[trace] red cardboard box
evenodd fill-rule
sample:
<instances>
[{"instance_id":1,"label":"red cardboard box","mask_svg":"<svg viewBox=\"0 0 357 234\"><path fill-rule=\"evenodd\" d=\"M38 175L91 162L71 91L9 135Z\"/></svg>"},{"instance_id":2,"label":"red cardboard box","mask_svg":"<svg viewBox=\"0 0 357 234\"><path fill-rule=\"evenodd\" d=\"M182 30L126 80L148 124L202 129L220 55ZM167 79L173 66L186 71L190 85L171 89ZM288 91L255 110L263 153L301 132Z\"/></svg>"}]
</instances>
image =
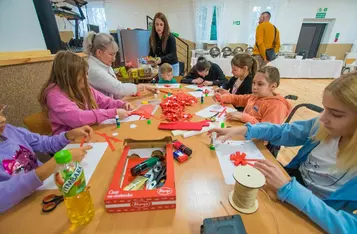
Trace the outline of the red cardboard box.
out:
<instances>
[{"instance_id":1,"label":"red cardboard box","mask_svg":"<svg viewBox=\"0 0 357 234\"><path fill-rule=\"evenodd\" d=\"M157 210L172 209L176 209L176 193L174 179L174 169L173 154L172 137L166 137L160 140L143 140L139 141L131 139L126 139L124 142L124 149L116 168L110 185L105 197L104 201L107 212L114 213ZM150 190L145 190L147 189L132 191L126 191L122 189L134 179L130 173L130 169L135 165L146 159L147 158L133 158L128 156L129 150L145 149L149 148L160 148L165 149L166 155L166 179L165 183L161 188Z\"/></svg>"}]
</instances>

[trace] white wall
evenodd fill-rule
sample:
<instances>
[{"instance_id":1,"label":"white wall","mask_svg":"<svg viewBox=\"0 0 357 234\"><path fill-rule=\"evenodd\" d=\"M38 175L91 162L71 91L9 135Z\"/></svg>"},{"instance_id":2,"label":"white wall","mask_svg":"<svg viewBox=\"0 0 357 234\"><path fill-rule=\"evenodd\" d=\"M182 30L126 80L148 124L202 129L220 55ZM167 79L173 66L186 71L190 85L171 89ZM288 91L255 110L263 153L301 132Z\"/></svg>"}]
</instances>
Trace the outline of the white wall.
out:
<instances>
[{"instance_id":1,"label":"white wall","mask_svg":"<svg viewBox=\"0 0 357 234\"><path fill-rule=\"evenodd\" d=\"M47 50L47 48L43 36L34 5L32 0L0 0L0 51L13 51L36 50Z\"/></svg>"},{"instance_id":2,"label":"white wall","mask_svg":"<svg viewBox=\"0 0 357 234\"><path fill-rule=\"evenodd\" d=\"M322 1L312 0L293 0L289 1L282 1L286 3L280 4L278 10L275 24L279 29L281 33L281 43L297 43L298 38L303 20L305 18L315 18L318 8L328 8L326 18L336 19L332 28L330 37L323 39L325 43L333 43L336 32L341 34L337 43L345 44L353 43L356 36L357 30L356 24L357 20L357 0L326 0Z\"/></svg>"},{"instance_id":3,"label":"white wall","mask_svg":"<svg viewBox=\"0 0 357 234\"><path fill-rule=\"evenodd\" d=\"M340 32L340 37L338 43L353 43L357 35L357 0L217 0L216 3L221 2L228 7L224 10L223 15L227 24L224 29L228 43L248 43L249 34L255 30L251 25L253 6L260 6L264 7L268 5L276 6L276 10L272 19L280 31L281 35L281 43L297 43L298 38L303 20L308 19L315 18L318 8L328 8L326 19L335 19L333 23L328 25L328 31L323 39L322 43L333 43L335 34ZM146 15L153 17L156 12L161 11L168 17L169 23L172 31L179 33L181 37L190 40L195 41L194 0L149 0L109 0L105 5L108 29L117 29L119 25L125 28L146 28ZM240 26L233 25L233 21L242 21Z\"/></svg>"},{"instance_id":4,"label":"white wall","mask_svg":"<svg viewBox=\"0 0 357 234\"><path fill-rule=\"evenodd\" d=\"M122 28L141 28L146 29L146 15L152 16L152 18L159 9L159 0L141 1L143 0L114 0L105 3L105 10L108 27L109 30L116 30L119 26Z\"/></svg>"},{"instance_id":5,"label":"white wall","mask_svg":"<svg viewBox=\"0 0 357 234\"><path fill-rule=\"evenodd\" d=\"M175 0L177 1L159 0L159 11L164 13L168 19L171 31L179 34L182 38L193 41L195 40L195 30L193 0ZM154 16L152 14L152 19Z\"/></svg>"},{"instance_id":6,"label":"white wall","mask_svg":"<svg viewBox=\"0 0 357 234\"><path fill-rule=\"evenodd\" d=\"M114 0L105 3L105 10L108 27L109 30L114 30L119 27L124 28L140 28L147 29L146 20L147 15L153 18L156 13L161 11L167 16L172 33L173 32L178 32L183 39L194 40L195 36L194 31L194 17L192 4L192 0L167 1L163 0L152 0L148 1L138 0Z\"/></svg>"}]
</instances>

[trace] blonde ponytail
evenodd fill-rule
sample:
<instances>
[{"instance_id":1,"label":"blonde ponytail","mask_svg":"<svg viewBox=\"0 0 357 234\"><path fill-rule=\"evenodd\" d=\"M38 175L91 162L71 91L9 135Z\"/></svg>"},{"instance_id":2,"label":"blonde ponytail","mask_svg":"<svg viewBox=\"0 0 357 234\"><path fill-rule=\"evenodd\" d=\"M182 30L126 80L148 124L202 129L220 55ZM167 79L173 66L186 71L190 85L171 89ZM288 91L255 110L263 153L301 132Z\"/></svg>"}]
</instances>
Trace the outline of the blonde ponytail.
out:
<instances>
[{"instance_id":1,"label":"blonde ponytail","mask_svg":"<svg viewBox=\"0 0 357 234\"><path fill-rule=\"evenodd\" d=\"M88 35L84 38L83 45L83 49L86 54L95 56L95 54L98 49L104 51L108 46L112 45L114 48L114 50L118 50L118 46L115 41L113 37L109 34L104 33L100 33L96 34L96 33L92 31L88 33Z\"/></svg>"},{"instance_id":2,"label":"blonde ponytail","mask_svg":"<svg viewBox=\"0 0 357 234\"><path fill-rule=\"evenodd\" d=\"M89 55L91 53L93 46L93 42L96 35L96 33L92 31L91 30L85 38L84 37L83 46L83 51L84 53Z\"/></svg>"}]
</instances>

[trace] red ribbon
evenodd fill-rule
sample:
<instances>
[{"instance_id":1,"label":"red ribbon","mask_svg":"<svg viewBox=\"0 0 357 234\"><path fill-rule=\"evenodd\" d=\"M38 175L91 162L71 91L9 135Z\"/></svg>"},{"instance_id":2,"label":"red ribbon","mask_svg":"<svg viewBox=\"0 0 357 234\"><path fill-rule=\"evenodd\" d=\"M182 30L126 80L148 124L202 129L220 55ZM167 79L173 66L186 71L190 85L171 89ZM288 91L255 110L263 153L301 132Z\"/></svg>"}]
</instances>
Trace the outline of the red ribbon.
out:
<instances>
[{"instance_id":1,"label":"red ribbon","mask_svg":"<svg viewBox=\"0 0 357 234\"><path fill-rule=\"evenodd\" d=\"M251 163L248 162L250 162L257 161L253 159L245 159L246 155L244 152L237 151L237 152L230 155L230 159L234 164L235 166L242 165L248 165L255 166Z\"/></svg>"},{"instance_id":2,"label":"red ribbon","mask_svg":"<svg viewBox=\"0 0 357 234\"><path fill-rule=\"evenodd\" d=\"M185 113L185 110L186 106L191 106L197 102L196 98L188 94L182 93L177 93L164 99L160 105L162 109L163 118L170 122L173 122L186 121L190 120L193 116L192 114Z\"/></svg>"},{"instance_id":3,"label":"red ribbon","mask_svg":"<svg viewBox=\"0 0 357 234\"><path fill-rule=\"evenodd\" d=\"M114 137L108 136L107 134L103 133L95 132L95 134L96 134L103 137L104 139L105 137L105 139L112 151L115 151L115 148L111 141L112 139L115 142L122 142L122 140L120 140Z\"/></svg>"}]
</instances>

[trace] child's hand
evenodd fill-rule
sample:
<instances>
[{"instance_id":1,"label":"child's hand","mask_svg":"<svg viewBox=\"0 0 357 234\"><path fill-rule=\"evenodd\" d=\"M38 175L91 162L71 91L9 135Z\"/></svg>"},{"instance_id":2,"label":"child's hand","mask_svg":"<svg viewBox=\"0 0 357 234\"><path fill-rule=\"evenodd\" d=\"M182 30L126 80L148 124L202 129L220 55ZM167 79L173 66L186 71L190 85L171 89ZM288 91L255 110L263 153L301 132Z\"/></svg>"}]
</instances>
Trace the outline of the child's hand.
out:
<instances>
[{"instance_id":1,"label":"child's hand","mask_svg":"<svg viewBox=\"0 0 357 234\"><path fill-rule=\"evenodd\" d=\"M76 148L70 149L69 150L72 156L72 160L77 162L81 162L86 154L87 154L87 150L89 150L93 148L92 146L88 145L80 148Z\"/></svg>"},{"instance_id":2,"label":"child's hand","mask_svg":"<svg viewBox=\"0 0 357 234\"><path fill-rule=\"evenodd\" d=\"M219 93L215 93L213 97L212 95L212 97L214 101L214 102L221 103L222 99L222 95Z\"/></svg>"},{"instance_id":3,"label":"child's hand","mask_svg":"<svg viewBox=\"0 0 357 234\"><path fill-rule=\"evenodd\" d=\"M217 134L217 139L222 140L220 141L224 142L230 138L237 135L245 135L247 131L247 127L245 126L240 126L242 127L226 128L215 128L207 132L210 134L213 132L216 132Z\"/></svg>"},{"instance_id":4,"label":"child's hand","mask_svg":"<svg viewBox=\"0 0 357 234\"><path fill-rule=\"evenodd\" d=\"M241 121L242 115L244 113L240 112L229 112L231 113L227 113L227 120L240 121Z\"/></svg>"},{"instance_id":5,"label":"child's hand","mask_svg":"<svg viewBox=\"0 0 357 234\"><path fill-rule=\"evenodd\" d=\"M125 110L130 111L134 109L134 106L131 104L127 102L126 104L125 102L124 108Z\"/></svg>"},{"instance_id":6,"label":"child's hand","mask_svg":"<svg viewBox=\"0 0 357 234\"><path fill-rule=\"evenodd\" d=\"M205 81L201 78L195 78L197 79L193 79L192 82L194 84L200 84L204 82Z\"/></svg>"},{"instance_id":7,"label":"child's hand","mask_svg":"<svg viewBox=\"0 0 357 234\"><path fill-rule=\"evenodd\" d=\"M204 86L212 86L213 84L213 82L211 81L205 81L201 84Z\"/></svg>"},{"instance_id":8,"label":"child's hand","mask_svg":"<svg viewBox=\"0 0 357 234\"><path fill-rule=\"evenodd\" d=\"M257 161L254 165L254 167L260 171L264 175L266 179L266 183L273 188L274 191L276 191L282 187L290 181L291 179L289 178L285 175L280 167L267 160L257 160Z\"/></svg>"},{"instance_id":9,"label":"child's hand","mask_svg":"<svg viewBox=\"0 0 357 234\"><path fill-rule=\"evenodd\" d=\"M78 137L84 137L88 140L89 140L93 133L93 129L87 125L79 128L73 129L69 131L65 134L66 138L71 141Z\"/></svg>"},{"instance_id":10,"label":"child's hand","mask_svg":"<svg viewBox=\"0 0 357 234\"><path fill-rule=\"evenodd\" d=\"M123 119L127 118L130 114L130 112L124 109L118 109L116 110L117 112L118 117L119 115L119 119Z\"/></svg>"},{"instance_id":11,"label":"child's hand","mask_svg":"<svg viewBox=\"0 0 357 234\"><path fill-rule=\"evenodd\" d=\"M216 88L218 89L215 89L215 93L221 94L222 95L226 94L230 94L228 90L220 88Z\"/></svg>"}]
</instances>

